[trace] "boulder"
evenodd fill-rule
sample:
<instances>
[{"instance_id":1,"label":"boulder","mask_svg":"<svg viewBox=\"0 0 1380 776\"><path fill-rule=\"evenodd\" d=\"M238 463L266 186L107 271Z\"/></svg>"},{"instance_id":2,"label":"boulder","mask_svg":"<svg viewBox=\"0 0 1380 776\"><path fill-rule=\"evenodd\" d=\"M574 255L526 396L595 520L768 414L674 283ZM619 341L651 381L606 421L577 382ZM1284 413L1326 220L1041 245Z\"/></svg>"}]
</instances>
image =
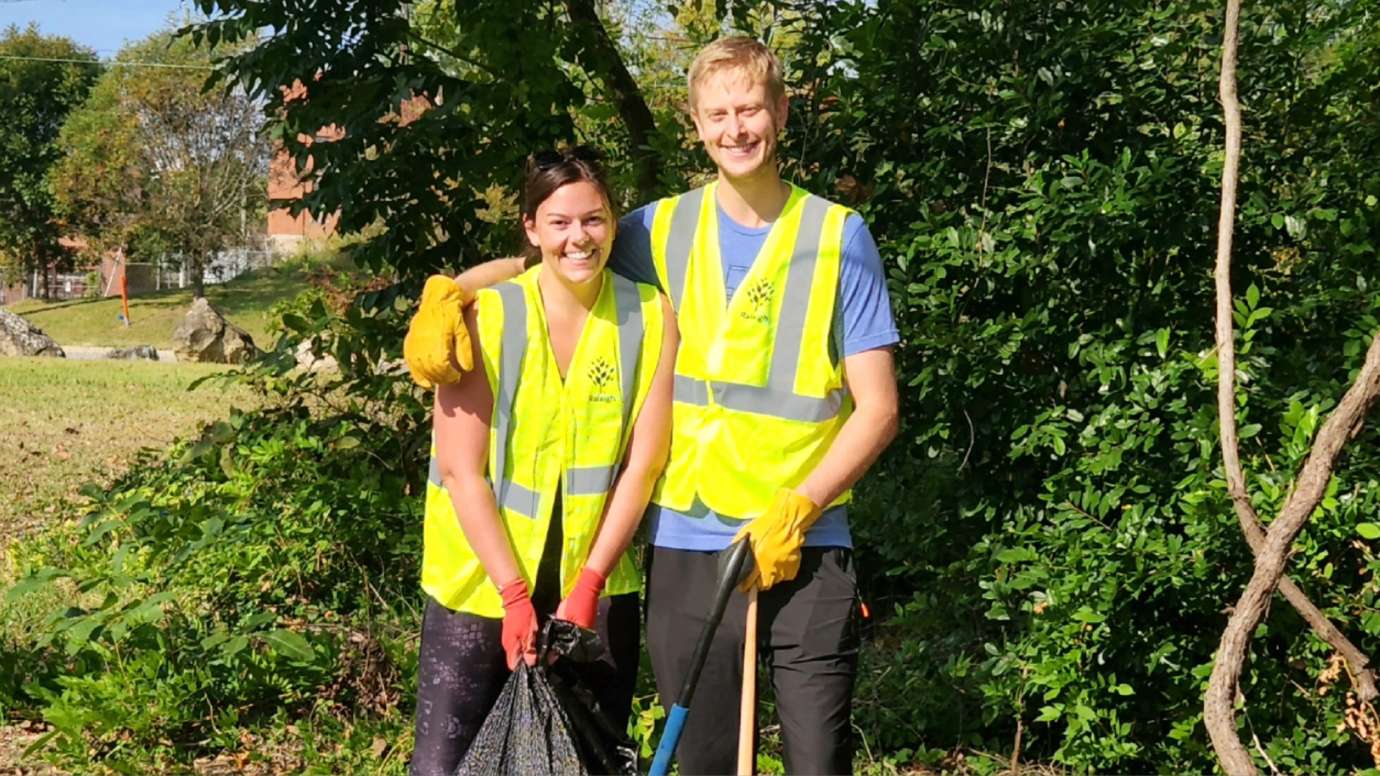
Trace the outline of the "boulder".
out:
<instances>
[{"instance_id":1,"label":"boulder","mask_svg":"<svg viewBox=\"0 0 1380 776\"><path fill-rule=\"evenodd\" d=\"M339 370L339 365L334 356L328 354L319 356L315 353L316 343L314 337L300 341L295 351L295 358L298 368L314 372L333 372Z\"/></svg>"},{"instance_id":2,"label":"boulder","mask_svg":"<svg viewBox=\"0 0 1380 776\"><path fill-rule=\"evenodd\" d=\"M173 333L174 350L178 361L189 361L215 363L244 364L255 358L260 353L248 333L227 321L203 298L196 299L182 322Z\"/></svg>"},{"instance_id":3,"label":"boulder","mask_svg":"<svg viewBox=\"0 0 1380 776\"><path fill-rule=\"evenodd\" d=\"M114 348L109 350L106 354L107 359L138 360L143 359L157 361L159 358L156 348L151 345L138 345L125 348Z\"/></svg>"},{"instance_id":4,"label":"boulder","mask_svg":"<svg viewBox=\"0 0 1380 776\"><path fill-rule=\"evenodd\" d=\"M44 356L66 358L65 352L52 338L20 316L5 310L0 310L0 355L11 356Z\"/></svg>"}]
</instances>

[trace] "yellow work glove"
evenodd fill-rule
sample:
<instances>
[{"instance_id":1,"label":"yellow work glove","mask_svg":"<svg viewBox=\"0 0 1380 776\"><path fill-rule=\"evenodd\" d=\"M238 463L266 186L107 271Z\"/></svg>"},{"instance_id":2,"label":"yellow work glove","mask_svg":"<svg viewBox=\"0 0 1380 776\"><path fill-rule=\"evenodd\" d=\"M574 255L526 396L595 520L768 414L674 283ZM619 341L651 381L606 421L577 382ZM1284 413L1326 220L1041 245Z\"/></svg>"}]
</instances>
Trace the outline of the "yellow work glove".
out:
<instances>
[{"instance_id":1,"label":"yellow work glove","mask_svg":"<svg viewBox=\"0 0 1380 776\"><path fill-rule=\"evenodd\" d=\"M734 542L748 535L753 550L755 566L741 587L745 592L755 586L764 591L777 583L794 579L799 570L805 533L821 514L821 508L808 498L788 488L778 490L767 512L747 524L736 534Z\"/></svg>"},{"instance_id":2,"label":"yellow work glove","mask_svg":"<svg viewBox=\"0 0 1380 776\"><path fill-rule=\"evenodd\" d=\"M472 345L463 315L463 308L473 301L473 295L445 275L433 275L426 281L418 309L411 321L404 342L404 356L413 380L421 387L431 389L437 385L458 382L462 372L473 369ZM451 359L461 367L457 372Z\"/></svg>"}]
</instances>

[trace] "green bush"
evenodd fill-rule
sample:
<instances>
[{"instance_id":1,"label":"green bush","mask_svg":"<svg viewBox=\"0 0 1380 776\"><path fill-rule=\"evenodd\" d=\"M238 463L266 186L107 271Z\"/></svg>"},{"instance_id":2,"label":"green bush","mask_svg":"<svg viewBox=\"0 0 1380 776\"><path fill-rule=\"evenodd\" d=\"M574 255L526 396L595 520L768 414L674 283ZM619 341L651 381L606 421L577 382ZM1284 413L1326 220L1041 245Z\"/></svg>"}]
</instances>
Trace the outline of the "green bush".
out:
<instances>
[{"instance_id":1,"label":"green bush","mask_svg":"<svg viewBox=\"0 0 1380 776\"><path fill-rule=\"evenodd\" d=\"M418 608L416 581L428 408L407 380L378 366L396 355L403 319L392 306L331 315L315 295L287 317L289 331L269 358L239 376L276 399L264 410L232 415L160 455L149 455L109 490L89 489L81 524L20 546L15 555L22 579L6 595L12 605L33 595L60 600L25 645L0 651L6 664L25 662L31 682L0 685L5 705L37 708L54 729L51 744L60 762L80 769L93 762L128 772L235 748L243 730L304 718L385 720L400 731L397 707L411 696ZM295 343L311 335L343 365L339 373L299 374L290 370Z\"/></svg>"}]
</instances>

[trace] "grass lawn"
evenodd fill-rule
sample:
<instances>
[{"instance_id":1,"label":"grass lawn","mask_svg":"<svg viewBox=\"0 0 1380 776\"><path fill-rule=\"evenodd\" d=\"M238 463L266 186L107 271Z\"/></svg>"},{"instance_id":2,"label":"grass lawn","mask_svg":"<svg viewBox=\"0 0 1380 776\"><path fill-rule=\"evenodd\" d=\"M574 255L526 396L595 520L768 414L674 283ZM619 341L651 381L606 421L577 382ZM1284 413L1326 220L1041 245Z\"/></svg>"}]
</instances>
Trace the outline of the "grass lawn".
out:
<instances>
[{"instance_id":1,"label":"grass lawn","mask_svg":"<svg viewBox=\"0 0 1380 776\"><path fill-rule=\"evenodd\" d=\"M215 365L112 361L76 361L42 358L0 358L0 488L0 556L9 540L32 531L55 519L57 498L72 494L86 482L104 483L126 468L141 447L161 448L174 439L192 433L200 422L225 417L231 404L246 406L254 401L253 395L243 388L206 384L189 394L185 389L197 377L227 368Z\"/></svg>"},{"instance_id":2,"label":"grass lawn","mask_svg":"<svg viewBox=\"0 0 1380 776\"><path fill-rule=\"evenodd\" d=\"M119 297L59 301L25 300L5 308L28 319L61 345L124 346L147 344L166 349L172 348L172 335L192 303L191 288L166 290L130 298L131 326L125 327L117 318L121 310ZM267 330L270 308L279 301L292 298L308 287L307 276L311 264L303 260L291 260L275 266L248 272L226 283L206 286L206 295L211 304L233 323L248 331L256 344L265 349L273 345Z\"/></svg>"}]
</instances>

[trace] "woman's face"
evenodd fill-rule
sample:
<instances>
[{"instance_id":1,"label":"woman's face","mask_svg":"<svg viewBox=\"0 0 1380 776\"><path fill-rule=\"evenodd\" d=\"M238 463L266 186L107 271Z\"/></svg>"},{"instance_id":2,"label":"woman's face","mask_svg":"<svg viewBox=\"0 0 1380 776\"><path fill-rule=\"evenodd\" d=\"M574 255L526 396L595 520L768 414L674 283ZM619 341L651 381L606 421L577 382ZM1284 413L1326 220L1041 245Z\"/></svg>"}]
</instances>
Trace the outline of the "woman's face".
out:
<instances>
[{"instance_id":1,"label":"woman's face","mask_svg":"<svg viewBox=\"0 0 1380 776\"><path fill-rule=\"evenodd\" d=\"M539 205L534 216L525 220L526 233L531 244L540 250L543 263L570 284L582 284L597 277L607 262L615 233L615 226L610 209L599 188L589 181L580 180L565 184L558 188Z\"/></svg>"}]
</instances>

